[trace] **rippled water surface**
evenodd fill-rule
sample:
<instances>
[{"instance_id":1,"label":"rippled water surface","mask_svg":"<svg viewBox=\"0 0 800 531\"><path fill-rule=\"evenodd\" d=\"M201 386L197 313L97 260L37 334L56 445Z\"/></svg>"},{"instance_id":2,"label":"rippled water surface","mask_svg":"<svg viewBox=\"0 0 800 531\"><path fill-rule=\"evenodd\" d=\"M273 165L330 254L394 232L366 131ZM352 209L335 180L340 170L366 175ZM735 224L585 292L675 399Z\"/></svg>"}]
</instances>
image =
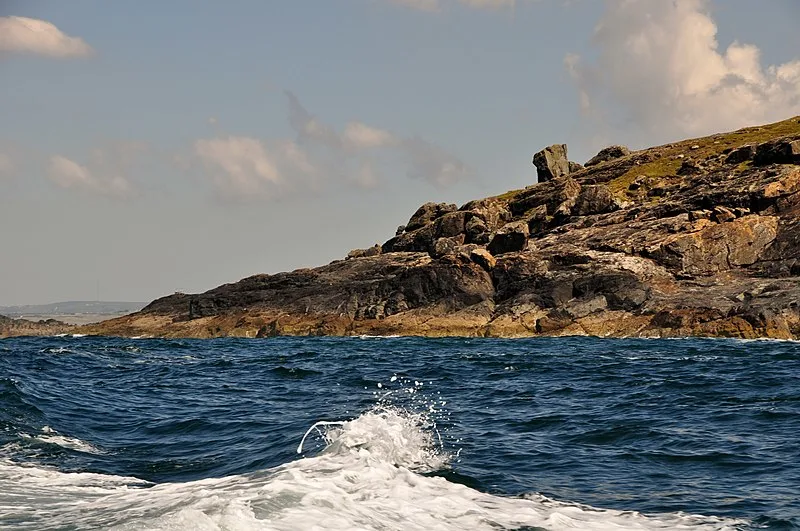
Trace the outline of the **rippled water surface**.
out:
<instances>
[{"instance_id":1,"label":"rippled water surface","mask_svg":"<svg viewBox=\"0 0 800 531\"><path fill-rule=\"evenodd\" d=\"M0 529L800 529L800 344L791 342L714 340L603 340L587 338L515 340L386 338L288 338L257 340L163 340L60 337L0 340Z\"/></svg>"}]
</instances>

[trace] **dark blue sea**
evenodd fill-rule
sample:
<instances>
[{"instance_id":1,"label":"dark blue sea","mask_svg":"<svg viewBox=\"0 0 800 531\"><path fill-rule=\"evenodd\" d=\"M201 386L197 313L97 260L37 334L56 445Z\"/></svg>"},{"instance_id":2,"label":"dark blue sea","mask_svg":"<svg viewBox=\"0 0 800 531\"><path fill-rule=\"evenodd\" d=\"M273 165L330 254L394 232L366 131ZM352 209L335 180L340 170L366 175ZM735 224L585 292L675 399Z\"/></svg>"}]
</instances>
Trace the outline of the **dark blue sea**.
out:
<instances>
[{"instance_id":1,"label":"dark blue sea","mask_svg":"<svg viewBox=\"0 0 800 531\"><path fill-rule=\"evenodd\" d=\"M0 340L0 529L228 530L249 529L469 530L800 529L800 343L768 341L557 338L516 340L388 338L308 338L177 340L59 337Z\"/></svg>"}]
</instances>

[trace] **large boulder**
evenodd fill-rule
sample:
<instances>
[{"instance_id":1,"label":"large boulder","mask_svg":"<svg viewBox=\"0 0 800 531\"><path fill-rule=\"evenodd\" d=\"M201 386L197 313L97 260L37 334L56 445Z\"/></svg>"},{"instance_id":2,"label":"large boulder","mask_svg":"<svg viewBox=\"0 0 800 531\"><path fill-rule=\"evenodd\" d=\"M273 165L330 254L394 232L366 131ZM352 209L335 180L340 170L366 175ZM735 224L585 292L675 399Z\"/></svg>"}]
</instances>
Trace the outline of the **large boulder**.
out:
<instances>
[{"instance_id":1,"label":"large boulder","mask_svg":"<svg viewBox=\"0 0 800 531\"><path fill-rule=\"evenodd\" d=\"M459 208L454 204L438 203L428 202L419 207L409 220L405 227L405 232L411 232L428 224L447 213L454 212Z\"/></svg>"},{"instance_id":2,"label":"large boulder","mask_svg":"<svg viewBox=\"0 0 800 531\"><path fill-rule=\"evenodd\" d=\"M562 177L543 184L535 185L520 193L510 202L509 207L514 216L522 216L531 210L542 205L546 205L548 215L554 215L559 211L563 212L576 202L581 190L581 184L569 177Z\"/></svg>"},{"instance_id":3,"label":"large boulder","mask_svg":"<svg viewBox=\"0 0 800 531\"><path fill-rule=\"evenodd\" d=\"M376 256L382 253L382 247L377 244L372 247L365 249L355 249L350 251L346 257L346 259L350 259L367 257Z\"/></svg>"},{"instance_id":4,"label":"large boulder","mask_svg":"<svg viewBox=\"0 0 800 531\"><path fill-rule=\"evenodd\" d=\"M800 163L800 139L778 139L760 144L756 149L754 161L758 165L777 164L785 164Z\"/></svg>"},{"instance_id":5,"label":"large boulder","mask_svg":"<svg viewBox=\"0 0 800 531\"><path fill-rule=\"evenodd\" d=\"M435 228L433 224L428 224L411 232L407 231L400 235L392 238L383 244L382 249L382 253L395 252L429 252L436 238L435 232Z\"/></svg>"},{"instance_id":6,"label":"large boulder","mask_svg":"<svg viewBox=\"0 0 800 531\"><path fill-rule=\"evenodd\" d=\"M496 265L496 260L492 254L485 249L479 248L471 251L470 255L470 259L477 264L487 271L491 271Z\"/></svg>"},{"instance_id":7,"label":"large boulder","mask_svg":"<svg viewBox=\"0 0 800 531\"><path fill-rule=\"evenodd\" d=\"M497 231L487 247L488 251L493 255L497 255L510 252L521 251L525 249L528 243L529 231L527 222L523 221L519 221L507 224Z\"/></svg>"},{"instance_id":8,"label":"large boulder","mask_svg":"<svg viewBox=\"0 0 800 531\"><path fill-rule=\"evenodd\" d=\"M612 193L608 187L604 185L590 185L582 187L572 213L581 216L607 213L618 209L619 207Z\"/></svg>"},{"instance_id":9,"label":"large boulder","mask_svg":"<svg viewBox=\"0 0 800 531\"><path fill-rule=\"evenodd\" d=\"M751 144L744 145L731 150L724 161L729 164L739 164L753 159L756 154L756 146Z\"/></svg>"},{"instance_id":10,"label":"large boulder","mask_svg":"<svg viewBox=\"0 0 800 531\"><path fill-rule=\"evenodd\" d=\"M445 256L456 254L457 250L464 242L464 234L459 234L461 235L450 237L442 237L435 240L429 253L434 258L441 258Z\"/></svg>"},{"instance_id":11,"label":"large boulder","mask_svg":"<svg viewBox=\"0 0 800 531\"><path fill-rule=\"evenodd\" d=\"M570 164L567 154L567 148L566 144L554 144L536 153L533 157L533 165L537 168L538 182L545 182L550 180L568 175L570 172Z\"/></svg>"},{"instance_id":12,"label":"large boulder","mask_svg":"<svg viewBox=\"0 0 800 531\"><path fill-rule=\"evenodd\" d=\"M469 243L474 243L483 245L488 243L490 238L490 231L485 221L481 217L473 216L466 224L465 231L466 229L466 241Z\"/></svg>"},{"instance_id":13,"label":"large boulder","mask_svg":"<svg viewBox=\"0 0 800 531\"><path fill-rule=\"evenodd\" d=\"M618 145L615 145L603 148L600 152L585 163L585 167L590 167L598 164L630 155L630 151L626 146Z\"/></svg>"},{"instance_id":14,"label":"large boulder","mask_svg":"<svg viewBox=\"0 0 800 531\"><path fill-rule=\"evenodd\" d=\"M513 218L507 201L497 198L488 198L468 202L459 209L470 212L473 216L481 219L490 231L496 230Z\"/></svg>"},{"instance_id":15,"label":"large boulder","mask_svg":"<svg viewBox=\"0 0 800 531\"><path fill-rule=\"evenodd\" d=\"M464 233L466 224L471 215L469 212L461 211L458 211L445 214L435 220L434 225L435 238L444 238L456 236Z\"/></svg>"}]
</instances>

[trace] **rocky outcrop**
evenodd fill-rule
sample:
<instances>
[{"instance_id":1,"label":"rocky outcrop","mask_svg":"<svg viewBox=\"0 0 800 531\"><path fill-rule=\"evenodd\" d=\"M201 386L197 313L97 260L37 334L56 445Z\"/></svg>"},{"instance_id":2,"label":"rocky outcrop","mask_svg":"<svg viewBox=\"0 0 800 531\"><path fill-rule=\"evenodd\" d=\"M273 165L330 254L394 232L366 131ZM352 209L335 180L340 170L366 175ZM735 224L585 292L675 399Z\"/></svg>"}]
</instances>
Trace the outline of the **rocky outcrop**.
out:
<instances>
[{"instance_id":1,"label":"rocky outcrop","mask_svg":"<svg viewBox=\"0 0 800 531\"><path fill-rule=\"evenodd\" d=\"M25 319L12 319L0 314L0 338L24 336L32 336L55 335L69 332L75 327L71 325L52 319L33 321Z\"/></svg>"},{"instance_id":2,"label":"rocky outcrop","mask_svg":"<svg viewBox=\"0 0 800 531\"><path fill-rule=\"evenodd\" d=\"M79 330L84 333L201 337L234 336L389 334L491 336L582 335L655 337L695 335L710 336L800 338L800 122L796 117L785 122L631 152L615 145L602 151L582 168L569 164L565 146L552 146L536 155L541 183L501 195L457 205L428 203L419 208L404 227L382 245L352 252L347 258L325 266L272 275L258 275L196 295L175 294L155 301L140 312Z\"/></svg>"},{"instance_id":3,"label":"rocky outcrop","mask_svg":"<svg viewBox=\"0 0 800 531\"><path fill-rule=\"evenodd\" d=\"M567 146L564 144L554 144L536 153L533 157L533 163L537 170L538 180L540 183L568 175L570 172L570 167L567 152Z\"/></svg>"},{"instance_id":4,"label":"rocky outcrop","mask_svg":"<svg viewBox=\"0 0 800 531\"><path fill-rule=\"evenodd\" d=\"M586 162L585 167L589 167L612 160L624 157L630 155L630 151L627 147L620 145L613 145L603 149L596 155L588 161Z\"/></svg>"},{"instance_id":5,"label":"rocky outcrop","mask_svg":"<svg viewBox=\"0 0 800 531\"><path fill-rule=\"evenodd\" d=\"M413 214L408 223L404 226L404 231L410 232L420 228L432 222L445 214L456 211L457 207L455 204L435 203L429 203L424 204Z\"/></svg>"}]
</instances>

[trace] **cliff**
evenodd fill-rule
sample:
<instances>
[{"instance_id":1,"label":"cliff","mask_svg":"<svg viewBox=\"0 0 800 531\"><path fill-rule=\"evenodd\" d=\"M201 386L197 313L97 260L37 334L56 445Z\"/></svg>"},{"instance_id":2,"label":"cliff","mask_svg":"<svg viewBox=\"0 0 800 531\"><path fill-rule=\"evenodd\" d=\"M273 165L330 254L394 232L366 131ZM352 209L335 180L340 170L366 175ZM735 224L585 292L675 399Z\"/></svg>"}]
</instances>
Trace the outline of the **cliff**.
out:
<instances>
[{"instance_id":1,"label":"cliff","mask_svg":"<svg viewBox=\"0 0 800 531\"><path fill-rule=\"evenodd\" d=\"M83 333L198 337L231 336L390 334L438 336L523 336L585 334L601 336L709 336L799 338L800 330L800 117L778 123L631 152L620 145L605 149L584 166L568 161L566 146L554 145L534 155L540 182L530 187L462 205L425 204L383 245L351 252L347 258L321 267L271 275L257 275L195 295L177 294L156 300L137 313L77 330Z\"/></svg>"}]
</instances>

